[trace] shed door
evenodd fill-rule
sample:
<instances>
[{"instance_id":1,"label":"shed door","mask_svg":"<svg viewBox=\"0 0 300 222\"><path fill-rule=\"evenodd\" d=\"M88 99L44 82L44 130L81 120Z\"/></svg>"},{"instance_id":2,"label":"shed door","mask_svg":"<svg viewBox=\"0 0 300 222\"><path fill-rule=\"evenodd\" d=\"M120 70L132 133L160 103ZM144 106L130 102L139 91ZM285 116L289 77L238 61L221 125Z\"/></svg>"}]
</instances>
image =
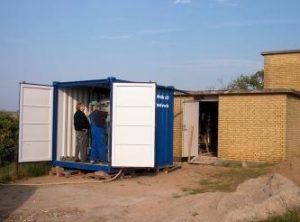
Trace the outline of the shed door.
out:
<instances>
[{"instance_id":1,"label":"shed door","mask_svg":"<svg viewBox=\"0 0 300 222\"><path fill-rule=\"evenodd\" d=\"M53 89L51 86L47 86L27 84L20 84L20 107L19 144L19 162L26 162L47 161L51 161L52 151L52 118L53 108L52 110L53 102Z\"/></svg>"},{"instance_id":2,"label":"shed door","mask_svg":"<svg viewBox=\"0 0 300 222\"><path fill-rule=\"evenodd\" d=\"M155 161L155 109L156 87L155 83L113 83L113 100L112 113L113 117L112 122L112 167L154 167Z\"/></svg>"},{"instance_id":3,"label":"shed door","mask_svg":"<svg viewBox=\"0 0 300 222\"><path fill-rule=\"evenodd\" d=\"M182 157L188 157L188 155L193 156L197 156L198 154L198 140L199 114L199 102L185 102L183 105L183 129L182 133L183 139L183 144Z\"/></svg>"}]
</instances>

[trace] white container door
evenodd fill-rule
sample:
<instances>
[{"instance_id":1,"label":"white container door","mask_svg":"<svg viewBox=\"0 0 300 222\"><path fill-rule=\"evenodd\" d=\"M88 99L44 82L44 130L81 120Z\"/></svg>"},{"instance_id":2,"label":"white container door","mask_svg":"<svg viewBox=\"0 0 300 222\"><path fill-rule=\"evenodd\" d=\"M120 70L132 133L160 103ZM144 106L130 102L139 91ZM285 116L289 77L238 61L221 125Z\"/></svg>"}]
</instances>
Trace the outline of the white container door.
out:
<instances>
[{"instance_id":1,"label":"white container door","mask_svg":"<svg viewBox=\"0 0 300 222\"><path fill-rule=\"evenodd\" d=\"M187 102L183 103L183 128L182 135L183 139L182 144L183 147L182 152L182 157L195 156L199 155L198 154L198 140L199 134L198 130L199 126L199 102Z\"/></svg>"},{"instance_id":2,"label":"white container door","mask_svg":"<svg viewBox=\"0 0 300 222\"><path fill-rule=\"evenodd\" d=\"M113 96L112 142L112 167L154 167L155 161L155 117L156 85L153 83L113 83Z\"/></svg>"},{"instance_id":3,"label":"white container door","mask_svg":"<svg viewBox=\"0 0 300 222\"><path fill-rule=\"evenodd\" d=\"M19 138L19 162L25 162L48 161L52 160L52 124L53 102L53 88L49 86L36 85L30 84L20 84L20 103Z\"/></svg>"}]
</instances>

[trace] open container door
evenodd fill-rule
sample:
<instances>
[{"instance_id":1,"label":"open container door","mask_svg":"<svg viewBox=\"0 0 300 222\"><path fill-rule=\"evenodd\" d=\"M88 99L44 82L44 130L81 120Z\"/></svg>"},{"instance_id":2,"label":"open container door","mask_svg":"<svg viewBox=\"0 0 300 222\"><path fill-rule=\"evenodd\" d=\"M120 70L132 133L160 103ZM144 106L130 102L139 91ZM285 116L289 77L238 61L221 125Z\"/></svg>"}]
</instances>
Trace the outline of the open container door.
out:
<instances>
[{"instance_id":1,"label":"open container door","mask_svg":"<svg viewBox=\"0 0 300 222\"><path fill-rule=\"evenodd\" d=\"M155 115L156 87L156 83L113 83L112 126L112 143L111 147L112 151L111 156L111 163L112 167L155 167Z\"/></svg>"},{"instance_id":2,"label":"open container door","mask_svg":"<svg viewBox=\"0 0 300 222\"><path fill-rule=\"evenodd\" d=\"M198 154L198 146L199 128L198 130L199 124L199 103L198 101L192 102L185 102L183 105L183 127L182 136L183 140L182 142L183 144L182 157L197 156Z\"/></svg>"},{"instance_id":3,"label":"open container door","mask_svg":"<svg viewBox=\"0 0 300 222\"><path fill-rule=\"evenodd\" d=\"M31 84L22 83L20 86L20 103L19 110L20 114L19 123L19 162L27 162L48 161L52 161L52 124L53 102L53 87L49 86Z\"/></svg>"}]
</instances>

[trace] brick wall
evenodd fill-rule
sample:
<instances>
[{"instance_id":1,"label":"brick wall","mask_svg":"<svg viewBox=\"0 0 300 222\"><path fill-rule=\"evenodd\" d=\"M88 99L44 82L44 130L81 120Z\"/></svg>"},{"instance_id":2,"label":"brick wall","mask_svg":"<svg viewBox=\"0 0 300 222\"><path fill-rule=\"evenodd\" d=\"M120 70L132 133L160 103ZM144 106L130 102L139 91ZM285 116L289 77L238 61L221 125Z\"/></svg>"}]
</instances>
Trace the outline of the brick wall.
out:
<instances>
[{"instance_id":1,"label":"brick wall","mask_svg":"<svg viewBox=\"0 0 300 222\"><path fill-rule=\"evenodd\" d=\"M183 102L187 100L191 100L192 98L193 97L183 96L175 96L174 101L174 128L173 133L174 131L173 140L173 155L175 159L177 158L181 158L182 156L182 138L183 110Z\"/></svg>"},{"instance_id":2,"label":"brick wall","mask_svg":"<svg viewBox=\"0 0 300 222\"><path fill-rule=\"evenodd\" d=\"M244 161L267 162L278 162L286 159L286 129L286 111L287 95L255 95L219 95L219 157L223 159Z\"/></svg>"},{"instance_id":3,"label":"brick wall","mask_svg":"<svg viewBox=\"0 0 300 222\"><path fill-rule=\"evenodd\" d=\"M285 54L277 54L265 55L264 57L265 83L264 87L271 89L277 88L290 89L294 89L300 91L300 53L289 53Z\"/></svg>"},{"instance_id":4,"label":"brick wall","mask_svg":"<svg viewBox=\"0 0 300 222\"><path fill-rule=\"evenodd\" d=\"M287 105L287 153L288 157L300 156L300 99L290 96L288 96Z\"/></svg>"}]
</instances>

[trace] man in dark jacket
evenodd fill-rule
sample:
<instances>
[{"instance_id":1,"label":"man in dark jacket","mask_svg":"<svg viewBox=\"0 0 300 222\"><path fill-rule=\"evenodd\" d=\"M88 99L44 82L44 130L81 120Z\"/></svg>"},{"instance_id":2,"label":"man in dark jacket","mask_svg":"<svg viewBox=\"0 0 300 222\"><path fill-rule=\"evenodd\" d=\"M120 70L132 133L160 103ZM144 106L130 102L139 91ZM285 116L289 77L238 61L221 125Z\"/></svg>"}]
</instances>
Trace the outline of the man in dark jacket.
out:
<instances>
[{"instance_id":1,"label":"man in dark jacket","mask_svg":"<svg viewBox=\"0 0 300 222\"><path fill-rule=\"evenodd\" d=\"M76 110L77 110L74 115L74 126L76 133L76 138L75 157L75 161L77 161L77 162L81 160L83 162L87 160L87 156L88 138L89 122L85 114L84 115L85 106L83 103L79 102L76 106ZM79 157L79 152L80 154L80 160Z\"/></svg>"}]
</instances>

